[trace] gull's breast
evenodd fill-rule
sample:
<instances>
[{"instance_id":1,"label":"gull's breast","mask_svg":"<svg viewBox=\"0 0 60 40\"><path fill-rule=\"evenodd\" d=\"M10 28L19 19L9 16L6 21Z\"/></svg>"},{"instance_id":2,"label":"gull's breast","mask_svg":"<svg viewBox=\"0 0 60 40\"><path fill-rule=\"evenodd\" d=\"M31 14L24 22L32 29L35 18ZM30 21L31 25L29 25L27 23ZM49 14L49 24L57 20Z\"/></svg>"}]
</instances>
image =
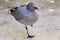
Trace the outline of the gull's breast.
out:
<instances>
[{"instance_id":1,"label":"gull's breast","mask_svg":"<svg viewBox=\"0 0 60 40\"><path fill-rule=\"evenodd\" d=\"M31 25L35 23L38 19L38 14L27 14L24 18L24 22L25 20L24 24L29 25Z\"/></svg>"},{"instance_id":2,"label":"gull's breast","mask_svg":"<svg viewBox=\"0 0 60 40\"><path fill-rule=\"evenodd\" d=\"M20 23L27 25L31 25L35 23L38 19L38 14L36 12L32 12L28 10L24 7L25 8L21 8L20 11L23 15L23 19L19 20Z\"/></svg>"}]
</instances>

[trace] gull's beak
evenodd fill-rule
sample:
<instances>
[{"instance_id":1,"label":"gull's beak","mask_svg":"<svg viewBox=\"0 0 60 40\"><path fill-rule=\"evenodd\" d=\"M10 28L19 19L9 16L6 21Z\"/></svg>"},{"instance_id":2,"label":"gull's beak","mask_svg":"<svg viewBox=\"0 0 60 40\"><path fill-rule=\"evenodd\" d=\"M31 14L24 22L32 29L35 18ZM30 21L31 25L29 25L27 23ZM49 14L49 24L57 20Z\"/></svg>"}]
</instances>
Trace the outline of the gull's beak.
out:
<instances>
[{"instance_id":1,"label":"gull's beak","mask_svg":"<svg viewBox=\"0 0 60 40\"><path fill-rule=\"evenodd\" d=\"M36 7L33 8L38 10L38 8Z\"/></svg>"}]
</instances>

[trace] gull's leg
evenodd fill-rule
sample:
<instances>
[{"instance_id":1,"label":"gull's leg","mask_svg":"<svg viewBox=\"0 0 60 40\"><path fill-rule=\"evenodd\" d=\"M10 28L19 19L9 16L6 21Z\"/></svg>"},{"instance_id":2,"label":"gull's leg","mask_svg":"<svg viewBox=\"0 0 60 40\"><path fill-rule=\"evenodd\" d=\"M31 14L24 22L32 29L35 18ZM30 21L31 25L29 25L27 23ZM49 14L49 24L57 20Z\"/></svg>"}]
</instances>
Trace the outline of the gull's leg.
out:
<instances>
[{"instance_id":1,"label":"gull's leg","mask_svg":"<svg viewBox=\"0 0 60 40\"><path fill-rule=\"evenodd\" d=\"M27 26L25 26L28 36L27 38L32 38L35 37L29 34Z\"/></svg>"}]
</instances>

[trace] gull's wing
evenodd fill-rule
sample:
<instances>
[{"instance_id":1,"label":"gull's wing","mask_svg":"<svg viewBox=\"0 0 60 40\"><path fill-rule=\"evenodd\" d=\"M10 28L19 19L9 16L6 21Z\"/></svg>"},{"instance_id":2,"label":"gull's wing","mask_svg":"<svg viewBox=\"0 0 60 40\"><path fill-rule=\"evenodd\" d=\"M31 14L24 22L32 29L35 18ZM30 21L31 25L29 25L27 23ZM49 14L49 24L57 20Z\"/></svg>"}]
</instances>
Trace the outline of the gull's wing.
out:
<instances>
[{"instance_id":1,"label":"gull's wing","mask_svg":"<svg viewBox=\"0 0 60 40\"><path fill-rule=\"evenodd\" d=\"M10 9L11 15L14 16L15 19L17 20L21 20L23 17L22 12L21 14L19 10L18 12L18 7L13 7L15 8Z\"/></svg>"},{"instance_id":2,"label":"gull's wing","mask_svg":"<svg viewBox=\"0 0 60 40\"><path fill-rule=\"evenodd\" d=\"M25 4L23 5L22 5L19 7L15 7L11 9L10 8L11 15L13 15L16 20L20 20L24 18L23 14L21 13L20 8L25 7L27 5Z\"/></svg>"},{"instance_id":3,"label":"gull's wing","mask_svg":"<svg viewBox=\"0 0 60 40\"><path fill-rule=\"evenodd\" d=\"M19 7L22 7L26 6L28 5L24 4Z\"/></svg>"}]
</instances>

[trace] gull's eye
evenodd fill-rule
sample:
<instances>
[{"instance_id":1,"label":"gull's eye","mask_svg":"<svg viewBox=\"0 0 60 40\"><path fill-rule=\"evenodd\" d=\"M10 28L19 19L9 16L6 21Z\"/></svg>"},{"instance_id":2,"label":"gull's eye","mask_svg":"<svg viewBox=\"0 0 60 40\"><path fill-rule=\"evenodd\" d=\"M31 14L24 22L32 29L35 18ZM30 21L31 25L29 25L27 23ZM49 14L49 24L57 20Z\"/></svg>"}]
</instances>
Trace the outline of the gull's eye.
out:
<instances>
[{"instance_id":1,"label":"gull's eye","mask_svg":"<svg viewBox=\"0 0 60 40\"><path fill-rule=\"evenodd\" d=\"M34 9L39 9L36 7L34 7Z\"/></svg>"}]
</instances>

